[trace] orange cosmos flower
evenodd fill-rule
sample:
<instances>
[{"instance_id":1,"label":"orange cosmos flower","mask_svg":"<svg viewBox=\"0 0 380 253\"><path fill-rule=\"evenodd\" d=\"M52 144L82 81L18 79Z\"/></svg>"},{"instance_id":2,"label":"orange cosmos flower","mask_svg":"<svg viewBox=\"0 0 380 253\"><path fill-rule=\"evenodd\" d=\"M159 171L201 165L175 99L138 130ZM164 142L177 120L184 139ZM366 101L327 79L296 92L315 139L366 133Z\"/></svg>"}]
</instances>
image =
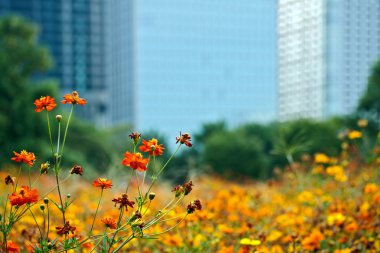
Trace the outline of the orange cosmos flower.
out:
<instances>
[{"instance_id":1,"label":"orange cosmos flower","mask_svg":"<svg viewBox=\"0 0 380 253\"><path fill-rule=\"evenodd\" d=\"M68 94L64 95L62 102L62 104L71 104L75 105L76 104L83 105L87 104L87 103L86 99L80 98L78 94L78 92L74 91L73 90L72 94Z\"/></svg>"},{"instance_id":2,"label":"orange cosmos flower","mask_svg":"<svg viewBox=\"0 0 380 253\"><path fill-rule=\"evenodd\" d=\"M57 105L54 98L53 98L49 96L43 96L40 98L35 100L34 104L36 107L35 111L38 112L40 112L45 109L48 111L49 111L53 110L56 106Z\"/></svg>"},{"instance_id":3,"label":"orange cosmos flower","mask_svg":"<svg viewBox=\"0 0 380 253\"><path fill-rule=\"evenodd\" d=\"M7 252L11 253L16 252L20 252L20 250L18 246L15 242L9 241L7 241L7 246L6 244L7 250Z\"/></svg>"},{"instance_id":4,"label":"orange cosmos flower","mask_svg":"<svg viewBox=\"0 0 380 253\"><path fill-rule=\"evenodd\" d=\"M34 189L30 190L28 186L22 186L20 191L18 194L14 192L9 197L10 202L12 206L16 206L14 205L20 206L25 204L29 204L37 202L39 197L37 189Z\"/></svg>"},{"instance_id":5,"label":"orange cosmos flower","mask_svg":"<svg viewBox=\"0 0 380 253\"><path fill-rule=\"evenodd\" d=\"M155 155L153 156L162 155L163 153L164 148L162 144L158 144L158 143L157 139L154 138L148 141L144 140L142 142L142 146L139 147L139 149L143 152L149 152L149 154L150 156Z\"/></svg>"},{"instance_id":6,"label":"orange cosmos flower","mask_svg":"<svg viewBox=\"0 0 380 253\"><path fill-rule=\"evenodd\" d=\"M35 154L31 152L27 152L26 150L22 150L21 153L18 153L14 151L13 152L15 156L12 158L10 159L16 162L24 163L28 165L30 167L32 167L34 162L36 159Z\"/></svg>"},{"instance_id":7,"label":"orange cosmos flower","mask_svg":"<svg viewBox=\"0 0 380 253\"><path fill-rule=\"evenodd\" d=\"M56 229L57 234L62 235L67 235L71 232L73 235L76 228L75 226L71 226L69 221L65 221L67 222L63 225L65 226L57 226Z\"/></svg>"},{"instance_id":8,"label":"orange cosmos flower","mask_svg":"<svg viewBox=\"0 0 380 253\"><path fill-rule=\"evenodd\" d=\"M101 222L103 222L107 228L114 229L118 228L117 227L116 221L112 218L108 217L101 219Z\"/></svg>"},{"instance_id":9,"label":"orange cosmos flower","mask_svg":"<svg viewBox=\"0 0 380 253\"><path fill-rule=\"evenodd\" d=\"M147 169L147 167L146 166L149 161L149 159L147 158L143 158L141 153L137 153L133 154L129 152L127 152L123 155L126 157L122 160L122 165L131 167L132 169L140 171L146 171Z\"/></svg>"},{"instance_id":10,"label":"orange cosmos flower","mask_svg":"<svg viewBox=\"0 0 380 253\"><path fill-rule=\"evenodd\" d=\"M110 179L104 178L100 178L96 179L93 183L94 188L95 187L99 187L103 189L107 189L112 187L112 181Z\"/></svg>"}]
</instances>

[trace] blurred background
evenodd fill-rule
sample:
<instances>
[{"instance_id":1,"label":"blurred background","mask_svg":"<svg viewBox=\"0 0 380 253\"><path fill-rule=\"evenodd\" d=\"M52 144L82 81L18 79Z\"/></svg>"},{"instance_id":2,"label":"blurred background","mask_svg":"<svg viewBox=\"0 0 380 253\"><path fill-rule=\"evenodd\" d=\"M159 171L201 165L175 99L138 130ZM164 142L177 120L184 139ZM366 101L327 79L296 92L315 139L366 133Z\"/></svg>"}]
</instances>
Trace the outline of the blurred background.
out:
<instances>
[{"instance_id":1,"label":"blurred background","mask_svg":"<svg viewBox=\"0 0 380 253\"><path fill-rule=\"evenodd\" d=\"M74 90L89 101L87 105L76 109L74 122L68 140L65 167L77 162L91 171L105 172L120 165L121 156L130 146L128 135L131 131L140 131L145 139L155 136L167 147L166 158L175 146L175 136L188 131L193 137L194 147L181 153L170 166L167 177L176 181L193 173L214 171L222 175L266 179L270 177L274 168L284 166L289 153L298 160L304 153L324 152L334 155L341 150L338 134L355 128L358 119L365 118L369 121L368 134L375 137L379 127L380 97L380 9L380 0L370 0L178 0L0 0L0 162L3 167L10 163L13 150L25 149L35 152L41 162L49 156L46 116L34 113L33 100L43 95L52 95L58 98ZM56 112L68 116L63 107Z\"/></svg>"}]
</instances>

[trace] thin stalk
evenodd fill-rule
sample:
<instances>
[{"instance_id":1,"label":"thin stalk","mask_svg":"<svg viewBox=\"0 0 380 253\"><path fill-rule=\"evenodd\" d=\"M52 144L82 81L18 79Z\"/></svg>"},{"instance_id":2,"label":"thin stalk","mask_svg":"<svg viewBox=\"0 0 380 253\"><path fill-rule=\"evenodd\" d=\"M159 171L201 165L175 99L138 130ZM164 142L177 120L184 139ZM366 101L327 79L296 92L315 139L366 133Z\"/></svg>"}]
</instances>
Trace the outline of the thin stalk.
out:
<instances>
[{"instance_id":1,"label":"thin stalk","mask_svg":"<svg viewBox=\"0 0 380 253\"><path fill-rule=\"evenodd\" d=\"M46 109L46 114L48 126L48 131L50 142L52 155L54 158L54 151L52 138L51 127L50 123L49 114L47 110Z\"/></svg>"},{"instance_id":2,"label":"thin stalk","mask_svg":"<svg viewBox=\"0 0 380 253\"><path fill-rule=\"evenodd\" d=\"M18 176L17 176L15 185L13 191L14 193L16 191L18 184L21 173L21 164L19 167Z\"/></svg>"},{"instance_id":3,"label":"thin stalk","mask_svg":"<svg viewBox=\"0 0 380 253\"><path fill-rule=\"evenodd\" d=\"M43 237L43 235L39 225L33 213L29 207L28 209L30 212L36 224L40 234L41 240Z\"/></svg>"},{"instance_id":4,"label":"thin stalk","mask_svg":"<svg viewBox=\"0 0 380 253\"><path fill-rule=\"evenodd\" d=\"M134 239L134 234L131 235L118 247L113 251L111 252L115 253L117 252L122 248L130 241L133 239Z\"/></svg>"},{"instance_id":5,"label":"thin stalk","mask_svg":"<svg viewBox=\"0 0 380 253\"><path fill-rule=\"evenodd\" d=\"M28 177L29 187L31 190L31 170L29 166L28 168Z\"/></svg>"},{"instance_id":6,"label":"thin stalk","mask_svg":"<svg viewBox=\"0 0 380 253\"><path fill-rule=\"evenodd\" d=\"M47 230L46 237L47 241L49 239L50 223L50 212L49 203L47 203Z\"/></svg>"},{"instance_id":7,"label":"thin stalk","mask_svg":"<svg viewBox=\"0 0 380 253\"><path fill-rule=\"evenodd\" d=\"M89 232L89 236L90 234L91 236L92 232L96 218L98 211L101 201L103 194L104 189L102 187L101 193L97 207L94 217L91 228Z\"/></svg>"},{"instance_id":8,"label":"thin stalk","mask_svg":"<svg viewBox=\"0 0 380 253\"><path fill-rule=\"evenodd\" d=\"M66 140L67 134L68 129L70 122L74 107L74 105L72 105L72 107L70 111L68 119L65 130L63 141L61 151L61 156L62 156Z\"/></svg>"},{"instance_id":9,"label":"thin stalk","mask_svg":"<svg viewBox=\"0 0 380 253\"><path fill-rule=\"evenodd\" d=\"M188 213L186 213L186 215L176 224L172 227L166 230L159 233L152 234L148 235L145 235L150 237L153 236L157 236L163 234L172 230L175 228L187 217Z\"/></svg>"},{"instance_id":10,"label":"thin stalk","mask_svg":"<svg viewBox=\"0 0 380 253\"><path fill-rule=\"evenodd\" d=\"M118 231L115 231L110 242L109 248L107 252L111 252L110 251L114 243L114 240ZM123 216L123 212L124 208L121 208L120 211L118 220L117 225L119 229L120 223L120 222Z\"/></svg>"}]
</instances>

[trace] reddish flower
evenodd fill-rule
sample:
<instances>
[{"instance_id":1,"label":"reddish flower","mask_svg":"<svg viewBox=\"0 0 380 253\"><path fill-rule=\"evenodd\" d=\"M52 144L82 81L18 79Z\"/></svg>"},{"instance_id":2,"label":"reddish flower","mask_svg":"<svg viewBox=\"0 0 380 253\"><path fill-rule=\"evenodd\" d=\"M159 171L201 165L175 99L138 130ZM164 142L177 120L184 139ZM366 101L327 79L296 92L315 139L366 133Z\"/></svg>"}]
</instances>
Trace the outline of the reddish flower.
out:
<instances>
[{"instance_id":1,"label":"reddish flower","mask_svg":"<svg viewBox=\"0 0 380 253\"><path fill-rule=\"evenodd\" d=\"M12 206L16 206L14 205L20 206L26 204L26 203L29 204L37 202L39 197L37 189L34 189L30 190L28 186L22 186L20 191L18 194L14 192L9 197L10 202Z\"/></svg>"},{"instance_id":2,"label":"reddish flower","mask_svg":"<svg viewBox=\"0 0 380 253\"><path fill-rule=\"evenodd\" d=\"M152 156L162 155L163 153L164 148L162 144L158 144L158 143L157 139L154 138L148 141L144 140L142 142L142 146L139 147L139 149L143 152L149 152L149 155Z\"/></svg>"},{"instance_id":3,"label":"reddish flower","mask_svg":"<svg viewBox=\"0 0 380 253\"><path fill-rule=\"evenodd\" d=\"M49 96L44 96L39 99L36 99L34 103L34 104L36 107L35 111L38 112L40 112L45 109L48 111L49 111L53 110L56 106L57 105L54 98L53 98Z\"/></svg>"},{"instance_id":4,"label":"reddish flower","mask_svg":"<svg viewBox=\"0 0 380 253\"><path fill-rule=\"evenodd\" d=\"M26 150L22 150L21 153L18 153L14 151L13 152L15 156L12 158L10 159L16 162L24 163L28 165L30 167L32 167L34 162L36 159L35 154L31 152L27 152Z\"/></svg>"},{"instance_id":5,"label":"reddish flower","mask_svg":"<svg viewBox=\"0 0 380 253\"><path fill-rule=\"evenodd\" d=\"M141 134L137 132L131 132L133 133L129 134L129 136L134 142L136 146L139 141L141 136Z\"/></svg>"},{"instance_id":6,"label":"reddish flower","mask_svg":"<svg viewBox=\"0 0 380 253\"><path fill-rule=\"evenodd\" d=\"M140 171L146 171L147 169L146 165L148 164L149 160L148 158L143 158L141 154L142 153L137 153L133 154L129 152L127 152L123 155L126 157L122 160L122 165L131 167L132 169Z\"/></svg>"},{"instance_id":7,"label":"reddish flower","mask_svg":"<svg viewBox=\"0 0 380 253\"><path fill-rule=\"evenodd\" d=\"M126 212L127 210L128 205L129 207L133 208L133 206L135 203L134 201L130 201L128 198L128 195L124 193L122 196L122 197L115 198L111 201L114 202L115 202L115 208L118 203L120 205L119 208L120 209L124 207L125 207Z\"/></svg>"},{"instance_id":8,"label":"reddish flower","mask_svg":"<svg viewBox=\"0 0 380 253\"><path fill-rule=\"evenodd\" d=\"M18 246L15 242L9 241L7 241L7 246L6 244L7 250L7 252L11 253L16 252L20 252L20 250Z\"/></svg>"},{"instance_id":9,"label":"reddish flower","mask_svg":"<svg viewBox=\"0 0 380 253\"><path fill-rule=\"evenodd\" d=\"M183 193L184 195L188 195L192 190L192 186L194 186L191 180L189 182L185 183L181 186L182 185L175 186L172 190L172 192L175 192L175 196L177 197L181 195Z\"/></svg>"},{"instance_id":10,"label":"reddish flower","mask_svg":"<svg viewBox=\"0 0 380 253\"><path fill-rule=\"evenodd\" d=\"M201 210L202 208L202 206L200 200L196 200L191 202L190 203L187 207L187 211L190 215L192 213L196 210Z\"/></svg>"},{"instance_id":11,"label":"reddish flower","mask_svg":"<svg viewBox=\"0 0 380 253\"><path fill-rule=\"evenodd\" d=\"M102 219L101 218L101 223L102 221L105 225L107 227L111 229L115 229L117 228L117 224L115 220L113 218L107 217Z\"/></svg>"},{"instance_id":12,"label":"reddish flower","mask_svg":"<svg viewBox=\"0 0 380 253\"><path fill-rule=\"evenodd\" d=\"M74 104L83 105L87 104L87 103L86 99L80 98L78 94L78 92L74 91L73 90L72 94L68 94L64 95L62 102L62 104L71 104L76 105Z\"/></svg>"},{"instance_id":13,"label":"reddish flower","mask_svg":"<svg viewBox=\"0 0 380 253\"><path fill-rule=\"evenodd\" d=\"M112 187L112 181L110 179L104 178L100 178L96 179L93 183L94 188L95 187L99 187L103 189L107 189Z\"/></svg>"},{"instance_id":14,"label":"reddish flower","mask_svg":"<svg viewBox=\"0 0 380 253\"><path fill-rule=\"evenodd\" d=\"M56 229L57 234L62 235L66 235L70 233L70 231L73 235L76 228L76 227L70 225L69 221L66 221L65 225L63 226L57 226Z\"/></svg>"},{"instance_id":15,"label":"reddish flower","mask_svg":"<svg viewBox=\"0 0 380 253\"><path fill-rule=\"evenodd\" d=\"M82 176L84 171L82 167L78 165L74 165L72 168L70 173L72 174L76 174Z\"/></svg>"},{"instance_id":16,"label":"reddish flower","mask_svg":"<svg viewBox=\"0 0 380 253\"><path fill-rule=\"evenodd\" d=\"M183 134L182 135L180 131L180 136L178 137L176 137L176 143L180 142L180 144L184 144L188 147L192 147L192 143L190 142L191 140L191 136L187 133Z\"/></svg>"}]
</instances>

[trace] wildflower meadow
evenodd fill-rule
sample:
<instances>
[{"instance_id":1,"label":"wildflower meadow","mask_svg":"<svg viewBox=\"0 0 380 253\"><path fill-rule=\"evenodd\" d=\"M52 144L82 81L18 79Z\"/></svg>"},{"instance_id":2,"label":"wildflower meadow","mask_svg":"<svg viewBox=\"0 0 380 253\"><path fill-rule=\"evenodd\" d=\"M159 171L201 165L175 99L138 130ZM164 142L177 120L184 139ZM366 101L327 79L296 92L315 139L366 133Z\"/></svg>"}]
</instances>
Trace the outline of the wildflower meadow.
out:
<instances>
[{"instance_id":1,"label":"wildflower meadow","mask_svg":"<svg viewBox=\"0 0 380 253\"><path fill-rule=\"evenodd\" d=\"M342 153L334 157L323 153L306 154L296 163L290 154L288 166L275 169L273 178L265 182L226 179L215 175L201 174L178 185L172 185L167 181L160 180L172 158L183 148L192 148L191 135L181 132L175 141L177 148L165 163L157 164L155 159L165 153L165 147L155 138L147 140L139 132L132 132L129 136L134 148L120 155L120 166L113 178L103 175L89 175L90 180L81 177L87 171L79 164L72 164L71 168L61 166L64 159L65 143L70 136L71 115L77 106L86 106L87 101L75 91L64 96L62 103L69 107L68 115L55 115L54 110L57 105L55 99L47 95L35 100L35 113L46 113L47 135L51 145L44 148L51 150L51 159L42 162L32 150L16 150L8 157L13 164L1 172L0 246L3 252L217 252L221 253L246 252L330 252L337 253L360 252L380 252L380 173L378 169L380 162L380 138L371 149L363 149L364 137L363 132L367 125L367 120L359 120L357 128L341 134Z\"/></svg>"}]
</instances>

